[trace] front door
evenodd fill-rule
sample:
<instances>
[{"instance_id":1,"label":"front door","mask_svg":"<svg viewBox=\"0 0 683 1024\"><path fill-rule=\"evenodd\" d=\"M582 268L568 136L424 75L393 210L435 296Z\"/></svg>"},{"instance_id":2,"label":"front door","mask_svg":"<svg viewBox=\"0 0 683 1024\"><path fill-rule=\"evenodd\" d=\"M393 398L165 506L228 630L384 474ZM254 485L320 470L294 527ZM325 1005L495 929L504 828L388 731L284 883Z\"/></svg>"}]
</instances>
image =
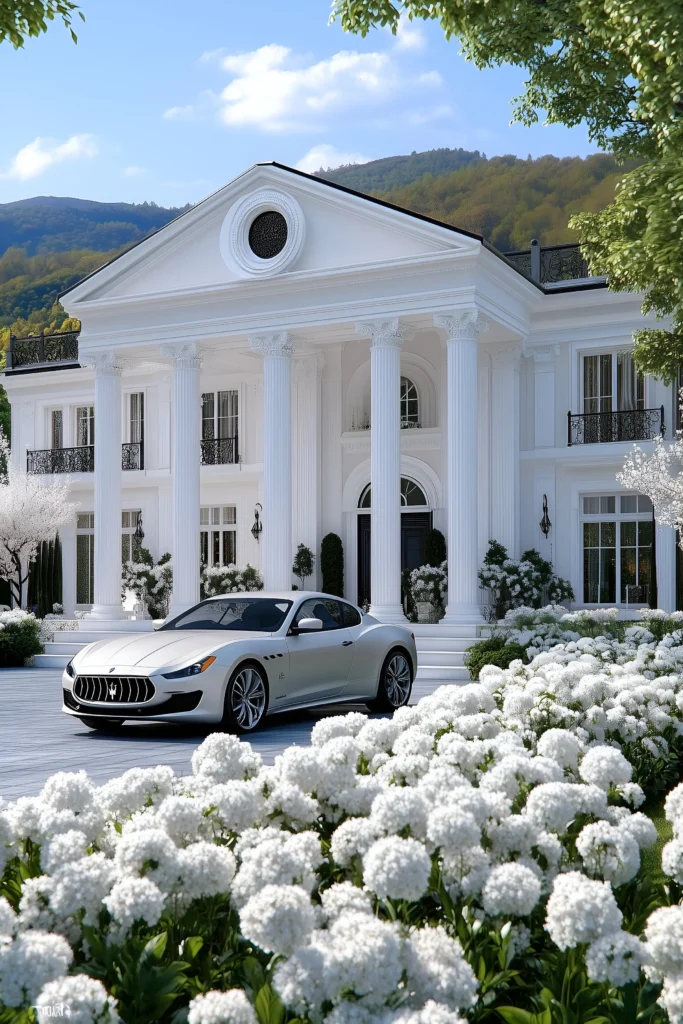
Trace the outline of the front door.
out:
<instances>
[{"instance_id":1,"label":"front door","mask_svg":"<svg viewBox=\"0 0 683 1024\"><path fill-rule=\"evenodd\" d=\"M401 513L401 570L416 568L424 564L425 538L432 525L432 512L410 512L406 511ZM358 519L358 603L361 607L371 596L371 514L359 514Z\"/></svg>"},{"instance_id":2,"label":"front door","mask_svg":"<svg viewBox=\"0 0 683 1024\"><path fill-rule=\"evenodd\" d=\"M340 694L346 686L354 655L353 638L349 629L344 626L342 610L338 601L331 599L313 598L302 603L292 624L306 618L320 618L323 624L323 630L286 637L290 659L289 685L287 695L279 706L311 702Z\"/></svg>"}]
</instances>

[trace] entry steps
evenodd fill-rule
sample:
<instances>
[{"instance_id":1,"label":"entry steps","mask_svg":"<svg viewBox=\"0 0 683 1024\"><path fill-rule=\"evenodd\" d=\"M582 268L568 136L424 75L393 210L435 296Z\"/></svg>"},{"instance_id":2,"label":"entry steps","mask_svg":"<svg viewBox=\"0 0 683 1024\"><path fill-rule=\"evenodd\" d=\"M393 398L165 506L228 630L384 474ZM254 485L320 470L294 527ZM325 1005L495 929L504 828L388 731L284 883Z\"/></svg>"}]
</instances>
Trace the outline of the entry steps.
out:
<instances>
[{"instance_id":1,"label":"entry steps","mask_svg":"<svg viewBox=\"0 0 683 1024\"><path fill-rule=\"evenodd\" d=\"M470 680L469 673L464 664L464 655L467 648L478 640L475 635L454 635L458 632L473 634L476 627L446 627L435 624L413 624L411 628L415 635L418 654L417 682L436 681L446 683L464 683ZM53 641L45 644L45 653L34 657L35 668L63 669L74 656L88 644L101 640L116 640L131 632L140 633L153 631L152 620L135 620L103 621L99 626L92 620L84 620L79 630L55 632Z\"/></svg>"}]
</instances>

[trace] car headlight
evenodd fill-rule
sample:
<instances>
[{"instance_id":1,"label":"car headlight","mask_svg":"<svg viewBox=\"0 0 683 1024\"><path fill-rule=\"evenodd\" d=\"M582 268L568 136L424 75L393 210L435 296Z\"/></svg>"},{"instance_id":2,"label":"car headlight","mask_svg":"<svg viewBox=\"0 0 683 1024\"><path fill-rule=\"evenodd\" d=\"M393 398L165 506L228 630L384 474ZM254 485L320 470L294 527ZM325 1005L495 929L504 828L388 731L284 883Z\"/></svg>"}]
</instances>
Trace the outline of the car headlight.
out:
<instances>
[{"instance_id":1,"label":"car headlight","mask_svg":"<svg viewBox=\"0 0 683 1024\"><path fill-rule=\"evenodd\" d=\"M184 668L168 673L163 673L163 678L170 679L180 679L200 674L210 667L217 659L212 656Z\"/></svg>"},{"instance_id":2,"label":"car headlight","mask_svg":"<svg viewBox=\"0 0 683 1024\"><path fill-rule=\"evenodd\" d=\"M65 672L72 678L76 677L76 672L73 666L73 661L70 661L66 666Z\"/></svg>"}]
</instances>

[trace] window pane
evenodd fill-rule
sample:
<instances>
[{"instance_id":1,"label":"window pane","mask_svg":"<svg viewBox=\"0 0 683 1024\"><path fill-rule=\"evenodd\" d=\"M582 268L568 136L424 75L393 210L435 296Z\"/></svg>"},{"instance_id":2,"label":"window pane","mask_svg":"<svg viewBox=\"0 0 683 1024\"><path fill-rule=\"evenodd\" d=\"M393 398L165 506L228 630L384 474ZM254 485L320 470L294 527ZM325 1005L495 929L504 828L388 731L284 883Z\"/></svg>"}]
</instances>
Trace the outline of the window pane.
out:
<instances>
[{"instance_id":1,"label":"window pane","mask_svg":"<svg viewBox=\"0 0 683 1024\"><path fill-rule=\"evenodd\" d=\"M642 495L638 495L638 511L642 513L652 513L652 503L648 496Z\"/></svg>"},{"instance_id":2,"label":"window pane","mask_svg":"<svg viewBox=\"0 0 683 1024\"><path fill-rule=\"evenodd\" d=\"M600 552L600 575L601 579L600 594L600 602L614 602L616 598L616 553L615 549L606 549L602 548Z\"/></svg>"},{"instance_id":3,"label":"window pane","mask_svg":"<svg viewBox=\"0 0 683 1024\"><path fill-rule=\"evenodd\" d=\"M82 530L87 530L90 526L90 514L85 513L85 514L82 513L77 515L77 529Z\"/></svg>"},{"instance_id":4,"label":"window pane","mask_svg":"<svg viewBox=\"0 0 683 1024\"><path fill-rule=\"evenodd\" d=\"M599 411L597 400L599 396L598 387L598 360L596 356L585 356L583 361L584 375L584 413L594 413Z\"/></svg>"},{"instance_id":5,"label":"window pane","mask_svg":"<svg viewBox=\"0 0 683 1024\"><path fill-rule=\"evenodd\" d=\"M361 617L357 610L353 607L345 603L341 603L342 612L344 625L348 627L359 625L361 622Z\"/></svg>"},{"instance_id":6,"label":"window pane","mask_svg":"<svg viewBox=\"0 0 683 1024\"><path fill-rule=\"evenodd\" d=\"M93 604L94 570L94 534L82 534L76 536L76 554L77 558L76 577L76 598L77 604Z\"/></svg>"},{"instance_id":7,"label":"window pane","mask_svg":"<svg viewBox=\"0 0 683 1024\"><path fill-rule=\"evenodd\" d=\"M214 409L215 405L213 393L202 393L202 439L207 440L214 439L215 435L214 424Z\"/></svg>"},{"instance_id":8,"label":"window pane","mask_svg":"<svg viewBox=\"0 0 683 1024\"><path fill-rule=\"evenodd\" d=\"M208 564L208 531L200 531L200 561L203 566Z\"/></svg>"},{"instance_id":9,"label":"window pane","mask_svg":"<svg viewBox=\"0 0 683 1024\"><path fill-rule=\"evenodd\" d=\"M621 552L621 601L631 603L640 601L640 596L634 591L637 583L636 560L636 551L635 547L622 547Z\"/></svg>"},{"instance_id":10,"label":"window pane","mask_svg":"<svg viewBox=\"0 0 683 1024\"><path fill-rule=\"evenodd\" d=\"M599 546L599 533L600 525L597 523L584 523L584 547L595 548Z\"/></svg>"},{"instance_id":11,"label":"window pane","mask_svg":"<svg viewBox=\"0 0 683 1024\"><path fill-rule=\"evenodd\" d=\"M652 566L652 549L648 547L639 550L638 555L638 583L642 589L643 595L641 599L644 601L649 601L649 591L651 582Z\"/></svg>"},{"instance_id":12,"label":"window pane","mask_svg":"<svg viewBox=\"0 0 683 1024\"><path fill-rule=\"evenodd\" d=\"M596 603L599 599L599 551L595 548L592 549L584 548L584 602L591 603Z\"/></svg>"},{"instance_id":13,"label":"window pane","mask_svg":"<svg viewBox=\"0 0 683 1024\"><path fill-rule=\"evenodd\" d=\"M638 522L638 545L642 547L652 546L652 539L653 527L652 520L647 520Z\"/></svg>"},{"instance_id":14,"label":"window pane","mask_svg":"<svg viewBox=\"0 0 683 1024\"><path fill-rule=\"evenodd\" d=\"M339 602L317 598L303 602L298 612L296 618L297 623L306 618L317 618L321 620L323 624L323 630L338 629L343 623Z\"/></svg>"},{"instance_id":15,"label":"window pane","mask_svg":"<svg viewBox=\"0 0 683 1024\"><path fill-rule=\"evenodd\" d=\"M238 431L238 394L237 390L218 392L218 438L236 438Z\"/></svg>"},{"instance_id":16,"label":"window pane","mask_svg":"<svg viewBox=\"0 0 683 1024\"><path fill-rule=\"evenodd\" d=\"M63 446L63 414L62 410L53 410L51 415L52 435L52 442L51 447L54 449L61 449Z\"/></svg>"},{"instance_id":17,"label":"window pane","mask_svg":"<svg viewBox=\"0 0 683 1024\"><path fill-rule=\"evenodd\" d=\"M144 392L130 394L130 412L129 435L131 443L139 443L143 441L144 429Z\"/></svg>"},{"instance_id":18,"label":"window pane","mask_svg":"<svg viewBox=\"0 0 683 1024\"><path fill-rule=\"evenodd\" d=\"M223 508L223 524L236 524L236 506L228 506Z\"/></svg>"},{"instance_id":19,"label":"window pane","mask_svg":"<svg viewBox=\"0 0 683 1024\"><path fill-rule=\"evenodd\" d=\"M615 514L616 504L614 496L605 496L600 498L601 515L610 515Z\"/></svg>"},{"instance_id":20,"label":"window pane","mask_svg":"<svg viewBox=\"0 0 683 1024\"><path fill-rule=\"evenodd\" d=\"M620 510L622 514L631 514L636 513L638 509L637 496L635 495L626 495L620 497Z\"/></svg>"},{"instance_id":21,"label":"window pane","mask_svg":"<svg viewBox=\"0 0 683 1024\"><path fill-rule=\"evenodd\" d=\"M200 508L200 525L209 526L209 508Z\"/></svg>"},{"instance_id":22,"label":"window pane","mask_svg":"<svg viewBox=\"0 0 683 1024\"><path fill-rule=\"evenodd\" d=\"M600 363L600 412L608 412L612 410L612 358L611 354L604 354L599 357Z\"/></svg>"},{"instance_id":23,"label":"window pane","mask_svg":"<svg viewBox=\"0 0 683 1024\"><path fill-rule=\"evenodd\" d=\"M212 552L211 561L212 565L220 565L220 531L212 531Z\"/></svg>"},{"instance_id":24,"label":"window pane","mask_svg":"<svg viewBox=\"0 0 683 1024\"><path fill-rule=\"evenodd\" d=\"M221 520L221 511L220 507L212 507L211 510L211 525L219 525Z\"/></svg>"},{"instance_id":25,"label":"window pane","mask_svg":"<svg viewBox=\"0 0 683 1024\"><path fill-rule=\"evenodd\" d=\"M637 401L636 388L636 375L632 352L618 352L617 357L617 408L621 411L635 410Z\"/></svg>"},{"instance_id":26,"label":"window pane","mask_svg":"<svg viewBox=\"0 0 683 1024\"><path fill-rule=\"evenodd\" d=\"M592 515L599 514L600 510L600 499L597 497L583 497L583 513L586 515Z\"/></svg>"},{"instance_id":27,"label":"window pane","mask_svg":"<svg viewBox=\"0 0 683 1024\"><path fill-rule=\"evenodd\" d=\"M616 547L616 523L600 523L600 541L602 547Z\"/></svg>"},{"instance_id":28,"label":"window pane","mask_svg":"<svg viewBox=\"0 0 683 1024\"><path fill-rule=\"evenodd\" d=\"M223 531L223 565L231 565L236 563L235 544L236 531Z\"/></svg>"},{"instance_id":29,"label":"window pane","mask_svg":"<svg viewBox=\"0 0 683 1024\"><path fill-rule=\"evenodd\" d=\"M636 543L636 528L637 524L634 522L625 522L621 524L621 546L624 547L631 546L635 547Z\"/></svg>"}]
</instances>

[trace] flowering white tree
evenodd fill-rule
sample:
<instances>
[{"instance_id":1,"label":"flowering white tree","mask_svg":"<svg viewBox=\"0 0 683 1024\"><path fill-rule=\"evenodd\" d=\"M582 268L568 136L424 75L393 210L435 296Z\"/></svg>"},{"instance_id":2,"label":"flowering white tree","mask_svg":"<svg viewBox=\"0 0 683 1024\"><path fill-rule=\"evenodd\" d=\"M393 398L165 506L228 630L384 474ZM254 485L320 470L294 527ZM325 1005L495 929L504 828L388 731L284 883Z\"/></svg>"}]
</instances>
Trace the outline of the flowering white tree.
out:
<instances>
[{"instance_id":1,"label":"flowering white tree","mask_svg":"<svg viewBox=\"0 0 683 1024\"><path fill-rule=\"evenodd\" d=\"M73 520L79 504L68 501L68 482L55 479L43 480L11 465L9 440L0 432L0 577L9 581L13 602L21 607L25 604L26 588L31 564L35 559L39 543L54 538L58 530Z\"/></svg>"},{"instance_id":2,"label":"flowering white tree","mask_svg":"<svg viewBox=\"0 0 683 1024\"><path fill-rule=\"evenodd\" d=\"M625 487L636 491L649 497L653 504L657 521L661 524L673 527L679 531L679 542L683 547L683 431L678 430L673 443L668 443L660 436L655 437L652 450L646 452L639 445L634 445L633 449L625 458L623 469L617 476L618 481ZM680 394L681 405L683 409L683 389Z\"/></svg>"}]
</instances>

